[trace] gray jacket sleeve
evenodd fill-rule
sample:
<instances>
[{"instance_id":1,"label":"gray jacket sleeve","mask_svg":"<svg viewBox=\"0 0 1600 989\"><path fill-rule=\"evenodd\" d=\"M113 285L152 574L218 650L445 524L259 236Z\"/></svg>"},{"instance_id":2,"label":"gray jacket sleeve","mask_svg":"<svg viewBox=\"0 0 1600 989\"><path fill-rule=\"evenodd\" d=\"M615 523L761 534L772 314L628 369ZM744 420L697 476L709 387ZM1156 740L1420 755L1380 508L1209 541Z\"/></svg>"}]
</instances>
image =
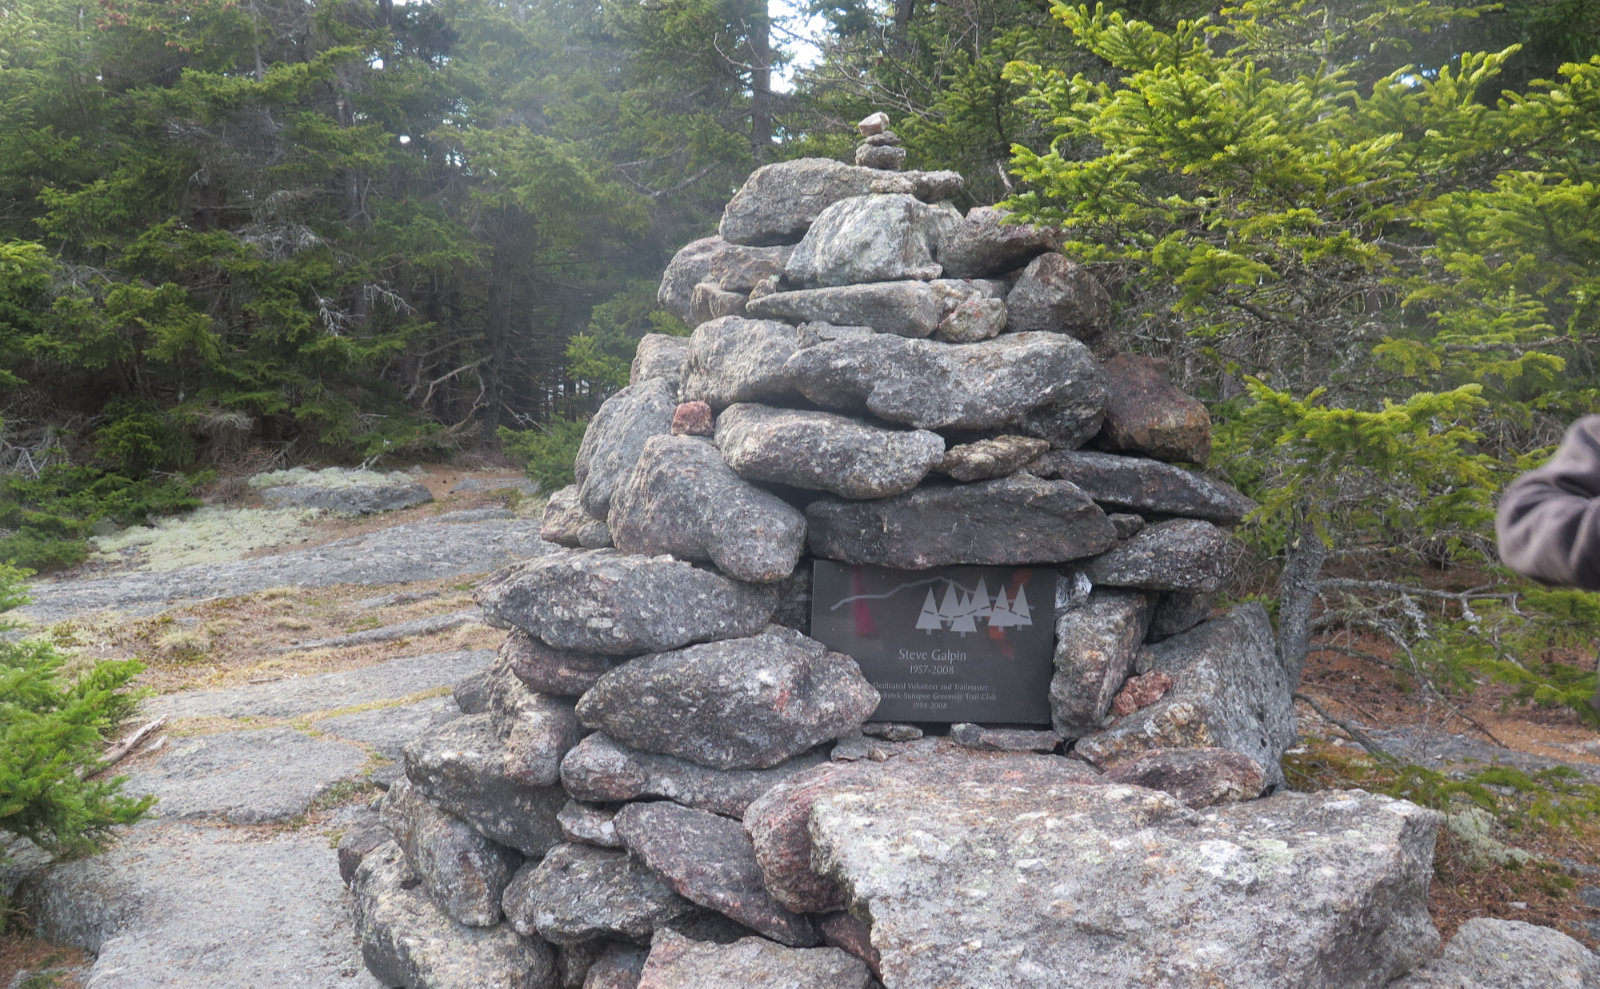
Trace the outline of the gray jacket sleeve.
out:
<instances>
[{"instance_id":1,"label":"gray jacket sleeve","mask_svg":"<svg viewBox=\"0 0 1600 989\"><path fill-rule=\"evenodd\" d=\"M1554 457L1546 464L1517 478L1504 492L1497 514L1497 534L1501 559L1513 570L1546 583L1600 591L1600 415L1583 417L1569 428Z\"/></svg>"}]
</instances>

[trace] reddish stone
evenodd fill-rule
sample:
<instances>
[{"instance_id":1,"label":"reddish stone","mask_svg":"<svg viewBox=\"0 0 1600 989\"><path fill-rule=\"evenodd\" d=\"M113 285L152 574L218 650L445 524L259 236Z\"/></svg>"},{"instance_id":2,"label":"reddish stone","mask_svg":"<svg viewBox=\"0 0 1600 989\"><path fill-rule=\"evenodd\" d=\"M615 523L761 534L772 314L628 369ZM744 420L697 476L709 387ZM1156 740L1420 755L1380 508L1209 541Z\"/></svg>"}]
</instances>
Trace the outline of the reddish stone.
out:
<instances>
[{"instance_id":1,"label":"reddish stone","mask_svg":"<svg viewBox=\"0 0 1600 989\"><path fill-rule=\"evenodd\" d=\"M1099 444L1109 449L1138 452L1162 460L1206 464L1211 450L1211 422L1204 404L1176 388L1169 380L1166 361L1141 355L1119 354L1104 363L1110 384L1104 424Z\"/></svg>"},{"instance_id":2,"label":"reddish stone","mask_svg":"<svg viewBox=\"0 0 1600 989\"><path fill-rule=\"evenodd\" d=\"M1111 710L1114 716L1122 717L1149 706L1160 700L1173 685L1173 679L1168 673L1158 670L1128 679L1113 701Z\"/></svg>"},{"instance_id":3,"label":"reddish stone","mask_svg":"<svg viewBox=\"0 0 1600 989\"><path fill-rule=\"evenodd\" d=\"M714 432L714 418L710 405L703 401L691 401L680 404L676 409L671 426L671 435L711 436Z\"/></svg>"},{"instance_id":4,"label":"reddish stone","mask_svg":"<svg viewBox=\"0 0 1600 989\"><path fill-rule=\"evenodd\" d=\"M822 916L817 921L817 928L826 945L838 948L859 959L866 964L873 977L881 980L880 953L870 943L870 927L847 912L840 911Z\"/></svg>"}]
</instances>

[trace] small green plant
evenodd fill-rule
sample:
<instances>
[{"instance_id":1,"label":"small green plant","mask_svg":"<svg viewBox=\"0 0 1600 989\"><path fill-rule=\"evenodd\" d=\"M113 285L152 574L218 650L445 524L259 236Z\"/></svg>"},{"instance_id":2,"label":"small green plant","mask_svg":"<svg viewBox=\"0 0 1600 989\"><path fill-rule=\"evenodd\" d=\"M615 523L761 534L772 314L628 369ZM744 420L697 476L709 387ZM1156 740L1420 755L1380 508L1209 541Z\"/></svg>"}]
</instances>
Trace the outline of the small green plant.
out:
<instances>
[{"instance_id":1,"label":"small green plant","mask_svg":"<svg viewBox=\"0 0 1600 989\"><path fill-rule=\"evenodd\" d=\"M123 525L145 524L152 517L198 508L201 503L194 493L196 480L183 477L135 477L90 466L54 465L31 477L18 473L0 474L0 529L9 531L0 541L0 561L37 571L54 569L80 563L88 554L88 539L97 523L108 521Z\"/></svg>"},{"instance_id":2,"label":"small green plant","mask_svg":"<svg viewBox=\"0 0 1600 989\"><path fill-rule=\"evenodd\" d=\"M154 797L130 798L119 793L125 777L97 778L105 734L132 713L138 696L126 689L141 667L134 661L101 661L71 680L62 673L67 658L45 641L6 638L15 626L0 619L0 831L27 838L54 855L71 858L101 849L112 837L113 827L139 820L153 803ZM27 572L0 563L0 613L26 602L23 585Z\"/></svg>"},{"instance_id":3,"label":"small green plant","mask_svg":"<svg viewBox=\"0 0 1600 989\"><path fill-rule=\"evenodd\" d=\"M507 455L524 464L527 475L539 484L542 491L553 492L574 482L573 465L587 425L587 420L555 420L535 429L518 431L501 426L498 434Z\"/></svg>"}]
</instances>

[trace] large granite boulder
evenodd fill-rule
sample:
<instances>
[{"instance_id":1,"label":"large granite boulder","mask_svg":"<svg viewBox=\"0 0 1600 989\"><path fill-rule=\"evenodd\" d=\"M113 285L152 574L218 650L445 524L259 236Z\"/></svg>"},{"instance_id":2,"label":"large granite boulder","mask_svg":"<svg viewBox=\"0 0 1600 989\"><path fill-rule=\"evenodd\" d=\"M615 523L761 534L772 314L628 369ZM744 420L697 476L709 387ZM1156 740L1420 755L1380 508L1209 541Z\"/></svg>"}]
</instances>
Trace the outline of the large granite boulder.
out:
<instances>
[{"instance_id":1,"label":"large granite boulder","mask_svg":"<svg viewBox=\"0 0 1600 989\"><path fill-rule=\"evenodd\" d=\"M960 215L950 206L932 207L907 194L856 196L830 204L817 217L787 261L784 274L789 283L798 286L837 286L906 279L929 280L939 277L943 269L934 261L946 232L960 221Z\"/></svg>"},{"instance_id":2,"label":"large granite boulder","mask_svg":"<svg viewBox=\"0 0 1600 989\"><path fill-rule=\"evenodd\" d=\"M853 913L872 919L872 944L880 951L883 982L889 986L1004 986L1010 989L1055 989L1062 986L1230 987L1234 989L1377 989L1431 957L1439 941L1426 910L1437 814L1414 805L1360 792L1284 793L1260 802L1226 805L1198 815L1164 793L1128 786L1012 786L977 782L954 788L936 781L926 786L831 794L816 800L810 816L816 867L843 886Z\"/></svg>"},{"instance_id":3,"label":"large granite boulder","mask_svg":"<svg viewBox=\"0 0 1600 989\"><path fill-rule=\"evenodd\" d=\"M1256 503L1230 486L1185 469L1157 460L1083 450L1056 450L1043 455L1029 465L1028 470L1042 477L1070 480L1101 505L1147 514L1178 516L1208 521L1220 525L1234 525L1257 507Z\"/></svg>"},{"instance_id":4,"label":"large granite boulder","mask_svg":"<svg viewBox=\"0 0 1600 989\"><path fill-rule=\"evenodd\" d=\"M683 337L665 334L653 333L643 335L636 347L634 358L630 366L630 386L654 378L663 378L675 389L681 385L688 356L689 339Z\"/></svg>"},{"instance_id":5,"label":"large granite boulder","mask_svg":"<svg viewBox=\"0 0 1600 989\"><path fill-rule=\"evenodd\" d=\"M869 501L818 500L806 508L809 547L815 555L844 562L910 569L962 564L1015 565L1069 561L1101 553L1115 541L1114 527L1099 508L1070 482L1046 481L1026 474L963 485L925 485L905 495Z\"/></svg>"},{"instance_id":6,"label":"large granite boulder","mask_svg":"<svg viewBox=\"0 0 1600 989\"><path fill-rule=\"evenodd\" d=\"M585 724L637 749L676 756L714 769L760 769L773 767L820 743L847 734L860 726L877 706L879 695L862 676L854 660L790 629L772 626L760 635L705 644L638 658L609 672L578 702L577 713Z\"/></svg>"},{"instance_id":7,"label":"large granite boulder","mask_svg":"<svg viewBox=\"0 0 1600 989\"><path fill-rule=\"evenodd\" d=\"M657 298L662 308L691 327L697 324L692 317L692 298L697 285L708 284L729 292L748 294L755 285L767 278L781 273L791 251L790 247L756 247L731 243L717 235L694 241L680 249L664 271Z\"/></svg>"},{"instance_id":8,"label":"large granite boulder","mask_svg":"<svg viewBox=\"0 0 1600 989\"><path fill-rule=\"evenodd\" d=\"M709 321L698 326L690 338L681 395L684 401L705 401L714 409L721 409L733 403L787 398L795 394L784 367L787 360L802 347L802 336L796 328L782 322L730 316Z\"/></svg>"},{"instance_id":9,"label":"large granite boulder","mask_svg":"<svg viewBox=\"0 0 1600 989\"><path fill-rule=\"evenodd\" d=\"M447 915L459 923L474 927L494 926L502 919L500 896L523 859L518 853L491 841L463 821L438 809L421 796L407 780L397 780L385 794L380 807L380 822L403 851L409 868L419 877L432 900Z\"/></svg>"},{"instance_id":10,"label":"large granite boulder","mask_svg":"<svg viewBox=\"0 0 1600 989\"><path fill-rule=\"evenodd\" d=\"M488 714L465 716L437 727L407 743L402 752L407 777L419 793L441 809L467 822L483 836L533 857L541 856L562 838L556 816L567 798L560 786L526 786L504 775L504 747L496 735Z\"/></svg>"},{"instance_id":11,"label":"large granite boulder","mask_svg":"<svg viewBox=\"0 0 1600 989\"><path fill-rule=\"evenodd\" d=\"M574 464L575 475L582 507L591 517L607 518L613 488L631 469L649 438L654 435L668 433L678 404L676 389L667 379L651 378L618 391L604 402L587 427Z\"/></svg>"},{"instance_id":12,"label":"large granite boulder","mask_svg":"<svg viewBox=\"0 0 1600 989\"><path fill-rule=\"evenodd\" d=\"M504 891L505 914L518 933L559 945L610 938L646 941L670 920L696 910L696 906L676 894L647 869L633 861L627 853L575 844L556 845L540 862L525 865Z\"/></svg>"},{"instance_id":13,"label":"large granite boulder","mask_svg":"<svg viewBox=\"0 0 1600 989\"><path fill-rule=\"evenodd\" d=\"M866 411L886 420L934 430L1015 431L1072 446L1098 431L1106 398L1104 372L1084 345L1069 337L1045 333L1010 333L978 343L952 344L880 334L840 337L796 352L784 369L799 392L823 408L853 414Z\"/></svg>"},{"instance_id":14,"label":"large granite boulder","mask_svg":"<svg viewBox=\"0 0 1600 989\"><path fill-rule=\"evenodd\" d=\"M727 945L697 941L668 930L657 934L637 984L637 989L753 989L759 987L790 989L867 989L872 980L864 964L837 948L789 948L752 936Z\"/></svg>"},{"instance_id":15,"label":"large granite boulder","mask_svg":"<svg viewBox=\"0 0 1600 989\"><path fill-rule=\"evenodd\" d=\"M651 436L630 474L614 490L609 521L614 543L621 552L648 555L669 554L684 560L708 560L725 574L739 580L770 584L793 573L805 541L805 520L800 511L768 491L753 486L732 470L712 442L695 436Z\"/></svg>"},{"instance_id":16,"label":"large granite boulder","mask_svg":"<svg viewBox=\"0 0 1600 989\"><path fill-rule=\"evenodd\" d=\"M562 765L562 779L567 791L579 800L598 802L619 802L645 798L666 798L683 805L733 817L741 817L750 803L791 776L827 760L825 751L806 752L769 769L722 770L708 768L674 756L645 752L620 744L600 731L590 735L569 752Z\"/></svg>"},{"instance_id":17,"label":"large granite boulder","mask_svg":"<svg viewBox=\"0 0 1600 989\"><path fill-rule=\"evenodd\" d=\"M485 928L468 927L449 918L435 906L407 866L399 845L387 842L363 858L352 885L356 926L366 967L384 986L438 989L480 989L491 986L513 989L555 989L559 984L552 950L543 942L524 939L507 925Z\"/></svg>"},{"instance_id":18,"label":"large granite boulder","mask_svg":"<svg viewBox=\"0 0 1600 989\"><path fill-rule=\"evenodd\" d=\"M820 941L807 919L784 908L774 900L763 886L750 841L738 821L700 810L683 807L669 801L628 804L616 813L615 827L628 849L683 897L726 916L774 940L793 947L811 947Z\"/></svg>"},{"instance_id":19,"label":"large granite boulder","mask_svg":"<svg viewBox=\"0 0 1600 989\"><path fill-rule=\"evenodd\" d=\"M1111 703L1136 663L1153 612L1149 596L1135 591L1107 589L1094 591L1083 604L1059 612L1056 617L1054 662L1055 669L1049 689L1052 727L1065 738L1077 738L1097 732L1106 726Z\"/></svg>"},{"instance_id":20,"label":"large granite boulder","mask_svg":"<svg viewBox=\"0 0 1600 989\"><path fill-rule=\"evenodd\" d=\"M1270 620L1263 605L1253 601L1182 634L1148 646L1139 664L1140 673L1165 673L1173 684L1159 700L1117 720L1109 729L1079 740L1073 753L1102 768L1127 761L1150 749L1212 747L1230 749L1249 757L1262 767L1268 787L1282 785L1281 757L1297 737L1290 685L1278 659Z\"/></svg>"},{"instance_id":21,"label":"large granite boulder","mask_svg":"<svg viewBox=\"0 0 1600 989\"><path fill-rule=\"evenodd\" d=\"M1200 519L1172 519L1143 529L1109 551L1083 565L1081 570L1094 584L1162 591L1208 593L1222 589L1231 575L1227 533Z\"/></svg>"},{"instance_id":22,"label":"large granite boulder","mask_svg":"<svg viewBox=\"0 0 1600 989\"><path fill-rule=\"evenodd\" d=\"M492 622L523 629L554 648L621 656L678 648L689 643L757 634L764 628L778 603L774 587L732 580L673 558L628 556L609 550L585 551L562 550L497 572L480 585L473 597Z\"/></svg>"},{"instance_id":23,"label":"large granite boulder","mask_svg":"<svg viewBox=\"0 0 1600 989\"><path fill-rule=\"evenodd\" d=\"M824 412L782 409L746 403L730 406L719 419L715 441L728 465L741 477L833 492L841 497L856 499L882 498L911 491L944 455L945 441L938 434L923 430L888 429L872 426L852 418Z\"/></svg>"},{"instance_id":24,"label":"large granite boulder","mask_svg":"<svg viewBox=\"0 0 1600 989\"><path fill-rule=\"evenodd\" d=\"M1096 342L1110 323L1111 303L1109 295L1084 266L1057 253L1039 255L1025 267L1006 299L1010 331L1016 332L1043 331L1068 334L1088 343Z\"/></svg>"}]
</instances>

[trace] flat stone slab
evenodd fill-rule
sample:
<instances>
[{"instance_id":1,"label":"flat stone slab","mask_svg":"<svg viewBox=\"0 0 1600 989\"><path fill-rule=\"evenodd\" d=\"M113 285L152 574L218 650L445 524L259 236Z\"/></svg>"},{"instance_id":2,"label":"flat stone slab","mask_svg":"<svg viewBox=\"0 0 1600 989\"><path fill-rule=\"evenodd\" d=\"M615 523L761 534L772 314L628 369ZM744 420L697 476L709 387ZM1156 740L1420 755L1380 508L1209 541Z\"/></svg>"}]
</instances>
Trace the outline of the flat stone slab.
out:
<instances>
[{"instance_id":1,"label":"flat stone slab","mask_svg":"<svg viewBox=\"0 0 1600 989\"><path fill-rule=\"evenodd\" d=\"M728 465L743 478L831 492L844 498L865 499L893 496L913 490L944 455L945 441L938 434L923 430L886 429L865 424L853 418L822 412L782 409L751 403L740 403L726 409L718 422L715 441Z\"/></svg>"},{"instance_id":2,"label":"flat stone slab","mask_svg":"<svg viewBox=\"0 0 1600 989\"><path fill-rule=\"evenodd\" d=\"M151 615L181 602L254 593L272 587L325 587L331 584L397 584L483 573L557 548L539 538L539 523L530 519L491 519L481 522L446 522L430 518L286 553L229 563L212 563L158 573L134 573L121 576L34 583L32 604L10 613L12 617L42 625L92 611L115 610L134 615Z\"/></svg>"},{"instance_id":3,"label":"flat stone slab","mask_svg":"<svg viewBox=\"0 0 1600 989\"><path fill-rule=\"evenodd\" d=\"M699 909L666 886L656 875L622 851L613 851L576 844L557 844L540 862L525 864L505 892L506 913L520 934L542 938L553 944L570 944L614 937L647 942L654 931L673 919Z\"/></svg>"},{"instance_id":4,"label":"flat stone slab","mask_svg":"<svg viewBox=\"0 0 1600 989\"><path fill-rule=\"evenodd\" d=\"M708 768L681 758L640 751L621 744L599 731L588 736L567 754L561 765L562 783L576 799L594 802L616 802L647 798L667 798L683 805L741 818L750 803L793 774L827 761L824 752L805 753L769 769L722 770Z\"/></svg>"},{"instance_id":5,"label":"flat stone slab","mask_svg":"<svg viewBox=\"0 0 1600 989\"><path fill-rule=\"evenodd\" d=\"M1600 984L1600 957L1574 939L1559 931L1518 921L1475 917L1460 927L1439 958L1392 984L1391 989L1592 989Z\"/></svg>"},{"instance_id":6,"label":"flat stone slab","mask_svg":"<svg viewBox=\"0 0 1600 989\"><path fill-rule=\"evenodd\" d=\"M270 507L290 506L325 510L334 514L352 516L397 510L432 501L432 494L426 486L407 478L386 483L337 486L314 484L291 484L270 486L260 489L261 500Z\"/></svg>"},{"instance_id":7,"label":"flat stone slab","mask_svg":"<svg viewBox=\"0 0 1600 989\"><path fill-rule=\"evenodd\" d=\"M159 800L153 812L165 819L220 818L237 825L285 820L305 813L312 801L335 783L360 777L369 757L357 747L343 742L317 739L290 728L271 728L176 739L150 763L130 767L125 792L130 795L155 794Z\"/></svg>"},{"instance_id":8,"label":"flat stone slab","mask_svg":"<svg viewBox=\"0 0 1600 989\"><path fill-rule=\"evenodd\" d=\"M1256 503L1228 485L1162 461L1093 451L1052 451L1027 467L1037 476L1070 480L1101 505L1143 513L1201 519L1220 525L1234 525L1257 507Z\"/></svg>"},{"instance_id":9,"label":"flat stone slab","mask_svg":"<svg viewBox=\"0 0 1600 989\"><path fill-rule=\"evenodd\" d=\"M843 885L854 913L872 918L872 943L879 951L886 986L1001 986L1028 989L1088 986L1230 987L1234 989L1375 989L1431 957L1439 941L1425 908L1438 815L1412 804L1357 792L1291 793L1196 814L1165 794L1130 786L1018 787L980 782L955 788L936 783L927 787L840 793L818 798L810 814L816 865Z\"/></svg>"},{"instance_id":10,"label":"flat stone slab","mask_svg":"<svg viewBox=\"0 0 1600 989\"><path fill-rule=\"evenodd\" d=\"M727 316L699 324L689 341L681 397L683 401L704 401L716 411L738 402L789 398L795 394L784 366L789 358L804 345L806 338L797 328L780 321Z\"/></svg>"},{"instance_id":11,"label":"flat stone slab","mask_svg":"<svg viewBox=\"0 0 1600 989\"><path fill-rule=\"evenodd\" d=\"M335 853L325 835L312 831L254 834L247 840L227 829L161 821L143 823L123 832L119 844L101 855L53 866L29 880L18 902L28 910L45 937L99 955L87 984L94 989L195 989L202 986L256 986L289 989L378 989L382 984L365 971L354 938L349 896L340 881Z\"/></svg>"},{"instance_id":12,"label":"flat stone slab","mask_svg":"<svg viewBox=\"0 0 1600 989\"><path fill-rule=\"evenodd\" d=\"M668 930L657 935L638 982L638 989L751 989L758 986L788 989L867 989L871 979L865 965L838 948L786 948L758 938L745 938L728 945L694 941Z\"/></svg>"},{"instance_id":13,"label":"flat stone slab","mask_svg":"<svg viewBox=\"0 0 1600 989\"><path fill-rule=\"evenodd\" d=\"M1227 552L1228 534L1210 523L1196 519L1172 519L1143 529L1102 555L1082 564L1082 572L1095 584L1163 591L1207 593L1219 591L1233 574Z\"/></svg>"},{"instance_id":14,"label":"flat stone slab","mask_svg":"<svg viewBox=\"0 0 1600 989\"><path fill-rule=\"evenodd\" d=\"M286 718L370 704L452 685L492 665L494 653L488 650L470 650L405 657L363 668L215 691L175 693L148 698L141 709L149 717L164 715L174 719L218 717L233 718L259 717Z\"/></svg>"}]
</instances>

